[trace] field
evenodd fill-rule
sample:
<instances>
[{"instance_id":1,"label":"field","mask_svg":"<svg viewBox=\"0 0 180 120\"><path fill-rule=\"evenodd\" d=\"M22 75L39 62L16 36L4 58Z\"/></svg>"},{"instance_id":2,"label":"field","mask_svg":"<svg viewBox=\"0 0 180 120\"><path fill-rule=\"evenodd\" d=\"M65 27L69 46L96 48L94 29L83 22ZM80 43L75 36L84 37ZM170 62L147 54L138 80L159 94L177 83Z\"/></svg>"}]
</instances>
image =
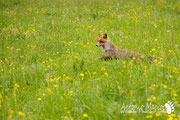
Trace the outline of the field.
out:
<instances>
[{"instance_id":1,"label":"field","mask_svg":"<svg viewBox=\"0 0 180 120\"><path fill-rule=\"evenodd\" d=\"M108 120L112 119L117 120L142 120L146 119L161 120L180 120L180 35L180 2L177 0L92 0L88 1L84 0L0 0L0 99L0 116L1 120L32 120L36 119L49 120L63 119L72 120ZM148 61L130 60L122 60L124 59L104 61L99 58L104 54L102 48L96 46L99 32L102 34L107 33L114 44L124 49L132 50L147 56L152 56L156 58L152 64ZM167 110L172 110L172 114L167 114ZM168 102L169 108L165 106Z\"/></svg>"}]
</instances>

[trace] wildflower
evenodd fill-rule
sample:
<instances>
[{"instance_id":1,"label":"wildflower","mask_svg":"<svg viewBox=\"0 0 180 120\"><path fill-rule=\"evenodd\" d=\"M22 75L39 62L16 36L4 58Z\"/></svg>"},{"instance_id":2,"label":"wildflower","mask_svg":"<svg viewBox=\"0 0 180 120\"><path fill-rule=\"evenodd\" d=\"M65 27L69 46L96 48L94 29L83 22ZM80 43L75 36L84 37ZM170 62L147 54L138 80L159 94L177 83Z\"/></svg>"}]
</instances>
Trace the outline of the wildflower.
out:
<instances>
[{"instance_id":1,"label":"wildflower","mask_svg":"<svg viewBox=\"0 0 180 120\"><path fill-rule=\"evenodd\" d=\"M169 78L172 78L174 76L170 75Z\"/></svg>"},{"instance_id":2,"label":"wildflower","mask_svg":"<svg viewBox=\"0 0 180 120\"><path fill-rule=\"evenodd\" d=\"M57 86L58 85L54 85L55 89Z\"/></svg>"},{"instance_id":3,"label":"wildflower","mask_svg":"<svg viewBox=\"0 0 180 120\"><path fill-rule=\"evenodd\" d=\"M107 76L108 76L108 73L107 72L103 73Z\"/></svg>"},{"instance_id":4,"label":"wildflower","mask_svg":"<svg viewBox=\"0 0 180 120\"><path fill-rule=\"evenodd\" d=\"M162 86L165 88L167 88L167 85Z\"/></svg>"},{"instance_id":5,"label":"wildflower","mask_svg":"<svg viewBox=\"0 0 180 120\"><path fill-rule=\"evenodd\" d=\"M88 116L85 112L85 114L83 114L83 117L87 117Z\"/></svg>"},{"instance_id":6,"label":"wildflower","mask_svg":"<svg viewBox=\"0 0 180 120\"><path fill-rule=\"evenodd\" d=\"M14 87L18 87L20 86L16 83L15 85L14 83Z\"/></svg>"},{"instance_id":7,"label":"wildflower","mask_svg":"<svg viewBox=\"0 0 180 120\"><path fill-rule=\"evenodd\" d=\"M26 114L20 111L19 110L18 114L23 117L26 115Z\"/></svg>"},{"instance_id":8,"label":"wildflower","mask_svg":"<svg viewBox=\"0 0 180 120\"><path fill-rule=\"evenodd\" d=\"M124 60L122 64L125 64L126 62Z\"/></svg>"},{"instance_id":9,"label":"wildflower","mask_svg":"<svg viewBox=\"0 0 180 120\"><path fill-rule=\"evenodd\" d=\"M154 41L157 41L157 38L155 38Z\"/></svg>"},{"instance_id":10,"label":"wildflower","mask_svg":"<svg viewBox=\"0 0 180 120\"><path fill-rule=\"evenodd\" d=\"M80 76L84 77L84 74L82 73L81 72Z\"/></svg>"},{"instance_id":11,"label":"wildflower","mask_svg":"<svg viewBox=\"0 0 180 120\"><path fill-rule=\"evenodd\" d=\"M72 96L74 92L75 91L70 91L70 95Z\"/></svg>"},{"instance_id":12,"label":"wildflower","mask_svg":"<svg viewBox=\"0 0 180 120\"><path fill-rule=\"evenodd\" d=\"M148 98L147 100L149 103L152 99L153 98Z\"/></svg>"},{"instance_id":13,"label":"wildflower","mask_svg":"<svg viewBox=\"0 0 180 120\"><path fill-rule=\"evenodd\" d=\"M121 93L124 93L124 90L121 90Z\"/></svg>"},{"instance_id":14,"label":"wildflower","mask_svg":"<svg viewBox=\"0 0 180 120\"><path fill-rule=\"evenodd\" d=\"M42 95L45 96L47 94L43 93Z\"/></svg>"},{"instance_id":15,"label":"wildflower","mask_svg":"<svg viewBox=\"0 0 180 120\"><path fill-rule=\"evenodd\" d=\"M155 114L157 117L161 115L158 113Z\"/></svg>"},{"instance_id":16,"label":"wildflower","mask_svg":"<svg viewBox=\"0 0 180 120\"><path fill-rule=\"evenodd\" d=\"M41 101L43 99L39 98L38 97L38 101Z\"/></svg>"},{"instance_id":17,"label":"wildflower","mask_svg":"<svg viewBox=\"0 0 180 120\"><path fill-rule=\"evenodd\" d=\"M146 118L152 118L152 115L147 115Z\"/></svg>"},{"instance_id":18,"label":"wildflower","mask_svg":"<svg viewBox=\"0 0 180 120\"><path fill-rule=\"evenodd\" d=\"M3 85L0 85L0 87L3 87Z\"/></svg>"},{"instance_id":19,"label":"wildflower","mask_svg":"<svg viewBox=\"0 0 180 120\"><path fill-rule=\"evenodd\" d=\"M133 60L137 59L135 58L137 57L133 57Z\"/></svg>"},{"instance_id":20,"label":"wildflower","mask_svg":"<svg viewBox=\"0 0 180 120\"><path fill-rule=\"evenodd\" d=\"M60 75L58 78L55 79L57 80L61 79L61 77Z\"/></svg>"},{"instance_id":21,"label":"wildflower","mask_svg":"<svg viewBox=\"0 0 180 120\"><path fill-rule=\"evenodd\" d=\"M131 109L130 111L129 109L128 113L132 113Z\"/></svg>"},{"instance_id":22,"label":"wildflower","mask_svg":"<svg viewBox=\"0 0 180 120\"><path fill-rule=\"evenodd\" d=\"M76 59L79 57L75 56L73 57Z\"/></svg>"},{"instance_id":23,"label":"wildflower","mask_svg":"<svg viewBox=\"0 0 180 120\"><path fill-rule=\"evenodd\" d=\"M152 51L155 51L155 49L152 49Z\"/></svg>"},{"instance_id":24,"label":"wildflower","mask_svg":"<svg viewBox=\"0 0 180 120\"><path fill-rule=\"evenodd\" d=\"M144 66L144 68L147 68L147 66Z\"/></svg>"},{"instance_id":25,"label":"wildflower","mask_svg":"<svg viewBox=\"0 0 180 120\"><path fill-rule=\"evenodd\" d=\"M175 101L174 104L178 104L178 101Z\"/></svg>"},{"instance_id":26,"label":"wildflower","mask_svg":"<svg viewBox=\"0 0 180 120\"><path fill-rule=\"evenodd\" d=\"M104 71L106 70L103 66L101 69L101 71L105 70Z\"/></svg>"},{"instance_id":27,"label":"wildflower","mask_svg":"<svg viewBox=\"0 0 180 120\"><path fill-rule=\"evenodd\" d=\"M155 89L155 88L151 88L153 92Z\"/></svg>"},{"instance_id":28,"label":"wildflower","mask_svg":"<svg viewBox=\"0 0 180 120\"><path fill-rule=\"evenodd\" d=\"M97 72L93 72L94 76L96 73Z\"/></svg>"},{"instance_id":29,"label":"wildflower","mask_svg":"<svg viewBox=\"0 0 180 120\"><path fill-rule=\"evenodd\" d=\"M158 98L154 96L153 99L154 100L156 100Z\"/></svg>"},{"instance_id":30,"label":"wildflower","mask_svg":"<svg viewBox=\"0 0 180 120\"><path fill-rule=\"evenodd\" d=\"M67 108L68 107L64 107L65 111Z\"/></svg>"},{"instance_id":31,"label":"wildflower","mask_svg":"<svg viewBox=\"0 0 180 120\"><path fill-rule=\"evenodd\" d=\"M68 119L68 116L64 116L64 119Z\"/></svg>"}]
</instances>

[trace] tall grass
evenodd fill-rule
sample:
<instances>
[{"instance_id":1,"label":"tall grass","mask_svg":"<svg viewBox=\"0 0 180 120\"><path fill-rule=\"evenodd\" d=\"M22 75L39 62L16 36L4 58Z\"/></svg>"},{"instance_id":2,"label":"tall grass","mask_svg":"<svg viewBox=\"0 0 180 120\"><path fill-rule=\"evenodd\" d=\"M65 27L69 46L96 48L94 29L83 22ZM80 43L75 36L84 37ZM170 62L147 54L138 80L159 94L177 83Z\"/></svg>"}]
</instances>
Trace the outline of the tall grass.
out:
<instances>
[{"instance_id":1,"label":"tall grass","mask_svg":"<svg viewBox=\"0 0 180 120\"><path fill-rule=\"evenodd\" d=\"M0 84L0 119L67 119L71 120L82 119L125 119L129 120L148 119L180 119L180 110L179 106L180 98L180 66L179 62L180 56L179 38L180 26L179 19L180 21L179 3L175 0L132 0L126 1L120 0L94 0L90 1L80 0L71 1L59 0L34 0L30 1L26 0L0 0L0 17L1 20L0 25ZM103 49L95 46L98 39L98 33L107 33L109 38L118 46L122 48L132 50L145 55L157 58L152 64L147 61L125 60L121 59L117 60L103 61L99 59L103 54ZM134 113L131 108L122 114L122 107L130 105L143 106L151 105L147 113L140 112ZM158 113L157 110L151 109L155 106L164 106L168 101L172 101L176 107L174 113L167 115L165 107Z\"/></svg>"}]
</instances>

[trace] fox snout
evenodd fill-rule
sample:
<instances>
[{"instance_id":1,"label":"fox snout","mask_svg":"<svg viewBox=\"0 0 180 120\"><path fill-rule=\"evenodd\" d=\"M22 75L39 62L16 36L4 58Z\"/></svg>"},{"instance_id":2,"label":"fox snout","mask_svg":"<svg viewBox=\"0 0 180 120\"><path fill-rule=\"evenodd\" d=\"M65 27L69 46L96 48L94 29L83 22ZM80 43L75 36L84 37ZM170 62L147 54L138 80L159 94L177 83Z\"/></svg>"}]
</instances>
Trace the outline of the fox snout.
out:
<instances>
[{"instance_id":1,"label":"fox snout","mask_svg":"<svg viewBox=\"0 0 180 120\"><path fill-rule=\"evenodd\" d=\"M100 45L96 44L97 47L100 47Z\"/></svg>"}]
</instances>

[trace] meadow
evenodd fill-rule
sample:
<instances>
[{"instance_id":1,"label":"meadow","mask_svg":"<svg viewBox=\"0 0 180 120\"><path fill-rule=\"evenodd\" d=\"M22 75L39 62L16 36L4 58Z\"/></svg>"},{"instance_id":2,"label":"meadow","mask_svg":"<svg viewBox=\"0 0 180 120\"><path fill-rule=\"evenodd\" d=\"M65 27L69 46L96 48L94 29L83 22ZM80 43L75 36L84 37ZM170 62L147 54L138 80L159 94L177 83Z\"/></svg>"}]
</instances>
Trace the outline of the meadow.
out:
<instances>
[{"instance_id":1,"label":"meadow","mask_svg":"<svg viewBox=\"0 0 180 120\"><path fill-rule=\"evenodd\" d=\"M84 0L0 0L0 99L0 120L32 120L36 119L55 120L59 119L70 120L112 120L142 120L146 119L161 120L180 120L180 41L179 37L180 33L180 1L176 0L92 0L88 1ZM96 47L99 32L102 34L107 33L114 44L124 49L132 50L142 54L156 58L152 64L149 61L123 60L124 59L104 61L99 58L104 54L102 48ZM175 111L168 115L164 106L169 100L175 105Z\"/></svg>"}]
</instances>

